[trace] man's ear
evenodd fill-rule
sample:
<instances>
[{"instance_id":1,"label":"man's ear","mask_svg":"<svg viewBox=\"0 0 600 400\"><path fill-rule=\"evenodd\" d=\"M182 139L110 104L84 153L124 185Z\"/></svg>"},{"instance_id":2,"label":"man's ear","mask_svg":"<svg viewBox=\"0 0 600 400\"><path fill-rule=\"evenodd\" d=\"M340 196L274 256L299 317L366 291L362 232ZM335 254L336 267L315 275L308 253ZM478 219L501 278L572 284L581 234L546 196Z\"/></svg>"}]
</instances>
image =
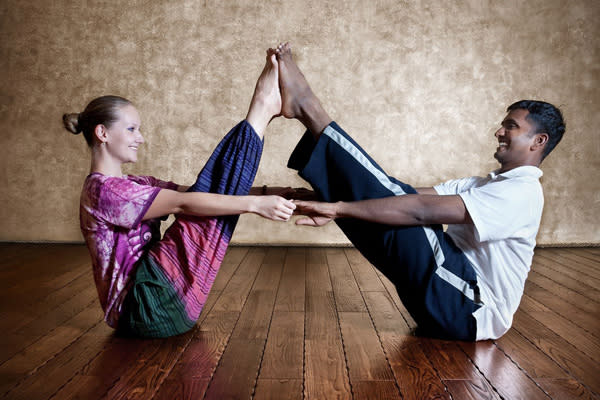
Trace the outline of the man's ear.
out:
<instances>
[{"instance_id":1,"label":"man's ear","mask_svg":"<svg viewBox=\"0 0 600 400\"><path fill-rule=\"evenodd\" d=\"M549 137L550 136L546 133L536 133L534 139L534 141L531 147L532 150L543 149L548 141Z\"/></svg>"},{"instance_id":2,"label":"man's ear","mask_svg":"<svg viewBox=\"0 0 600 400\"><path fill-rule=\"evenodd\" d=\"M101 143L106 143L107 139L108 139L107 134L107 130L105 126L101 124L97 124L94 130L94 133L96 137L100 142Z\"/></svg>"}]
</instances>

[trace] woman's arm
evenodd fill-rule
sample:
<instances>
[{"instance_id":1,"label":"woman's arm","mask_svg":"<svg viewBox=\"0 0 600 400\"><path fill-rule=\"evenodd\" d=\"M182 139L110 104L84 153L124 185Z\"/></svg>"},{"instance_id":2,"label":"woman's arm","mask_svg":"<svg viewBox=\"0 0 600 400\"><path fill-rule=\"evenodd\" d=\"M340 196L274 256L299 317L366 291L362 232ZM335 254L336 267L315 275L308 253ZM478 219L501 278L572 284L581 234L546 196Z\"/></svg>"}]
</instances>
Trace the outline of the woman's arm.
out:
<instances>
[{"instance_id":1,"label":"woman's arm","mask_svg":"<svg viewBox=\"0 0 600 400\"><path fill-rule=\"evenodd\" d=\"M246 213L254 213L269 219L281 221L287 221L291 216L296 206L290 201L278 196L237 196L198 192L181 192L162 188L144 216L143 220L156 218L171 214L183 214L199 216L213 216L234 215Z\"/></svg>"}]
</instances>

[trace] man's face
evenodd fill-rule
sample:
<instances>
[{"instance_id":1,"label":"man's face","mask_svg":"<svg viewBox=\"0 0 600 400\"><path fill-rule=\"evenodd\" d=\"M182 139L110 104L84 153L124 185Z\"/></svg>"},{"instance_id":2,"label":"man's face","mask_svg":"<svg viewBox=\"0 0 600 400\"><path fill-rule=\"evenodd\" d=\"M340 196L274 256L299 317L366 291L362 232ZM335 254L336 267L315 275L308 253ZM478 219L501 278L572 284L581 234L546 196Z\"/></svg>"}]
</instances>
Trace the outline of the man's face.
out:
<instances>
[{"instance_id":1,"label":"man's face","mask_svg":"<svg viewBox=\"0 0 600 400\"><path fill-rule=\"evenodd\" d=\"M501 172L505 172L514 168L525 165L534 165L530 162L536 158L531 146L534 146L536 136L535 131L535 124L529 122L526 118L529 113L526 109L516 109L509 112L502 122L500 127L495 134L499 143L494 156L501 163Z\"/></svg>"}]
</instances>

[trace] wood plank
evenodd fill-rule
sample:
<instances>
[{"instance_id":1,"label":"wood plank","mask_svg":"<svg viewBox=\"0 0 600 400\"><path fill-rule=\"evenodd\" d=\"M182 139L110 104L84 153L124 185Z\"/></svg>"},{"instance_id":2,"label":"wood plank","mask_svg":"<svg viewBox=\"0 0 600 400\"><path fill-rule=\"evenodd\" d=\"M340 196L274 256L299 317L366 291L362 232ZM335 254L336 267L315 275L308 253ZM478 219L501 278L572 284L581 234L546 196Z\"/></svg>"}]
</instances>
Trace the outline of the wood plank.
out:
<instances>
[{"instance_id":1,"label":"wood plank","mask_svg":"<svg viewBox=\"0 0 600 400\"><path fill-rule=\"evenodd\" d=\"M214 312L207 316L206 320L200 325L187 346L185 351L174 365L169 377L178 380L196 379L198 378L207 379L211 378L223 354L235 325L239 317L239 313L235 312Z\"/></svg>"},{"instance_id":2,"label":"wood plank","mask_svg":"<svg viewBox=\"0 0 600 400\"><path fill-rule=\"evenodd\" d=\"M191 378L175 379L167 377L156 394L152 399L155 400L191 400L202 399L204 396L209 383L209 379L203 378Z\"/></svg>"},{"instance_id":3,"label":"wood plank","mask_svg":"<svg viewBox=\"0 0 600 400\"><path fill-rule=\"evenodd\" d=\"M287 247L268 247L264 258L263 263L268 264L278 264L282 265L284 264L287 252Z\"/></svg>"},{"instance_id":4,"label":"wood plank","mask_svg":"<svg viewBox=\"0 0 600 400\"><path fill-rule=\"evenodd\" d=\"M341 339L338 337L328 336L323 338L305 340L305 355L304 394L306 399L352 399L352 396Z\"/></svg>"},{"instance_id":5,"label":"wood plank","mask_svg":"<svg viewBox=\"0 0 600 400\"><path fill-rule=\"evenodd\" d=\"M345 249L345 253L349 262L360 291L384 291L386 290L383 284L379 278L373 265L368 262L357 249L352 248L348 249Z\"/></svg>"},{"instance_id":6,"label":"wood plank","mask_svg":"<svg viewBox=\"0 0 600 400\"><path fill-rule=\"evenodd\" d=\"M538 274L534 271L531 271L528 278L528 281L548 290L572 305L588 313L593 314L596 318L600 318L600 304L580 294L557 283L552 280L547 278L542 275Z\"/></svg>"},{"instance_id":7,"label":"wood plank","mask_svg":"<svg viewBox=\"0 0 600 400\"><path fill-rule=\"evenodd\" d=\"M600 261L598 258L594 259L591 259L587 257L583 257L572 249L564 248L553 248L549 249L549 253L556 256L573 261L579 265L585 265L591 267L600 277Z\"/></svg>"},{"instance_id":8,"label":"wood plank","mask_svg":"<svg viewBox=\"0 0 600 400\"><path fill-rule=\"evenodd\" d=\"M331 281L338 311L353 312L366 312L366 307L362 298L353 273L342 249L329 249L326 251L330 273Z\"/></svg>"},{"instance_id":9,"label":"wood plank","mask_svg":"<svg viewBox=\"0 0 600 400\"><path fill-rule=\"evenodd\" d=\"M477 367L478 369L492 385L502 398L530 400L541 399L548 399L548 396L540 389L532 379L528 376L501 350L492 341L482 341L477 343L467 342L457 342L463 350Z\"/></svg>"},{"instance_id":10,"label":"wood plank","mask_svg":"<svg viewBox=\"0 0 600 400\"><path fill-rule=\"evenodd\" d=\"M145 351L135 363L123 373L118 381L102 398L111 400L128 399L145 399L152 398L172 369L178 359L184 351L194 334L191 331L184 334L163 339L147 340L154 346L149 346L145 347Z\"/></svg>"},{"instance_id":11,"label":"wood plank","mask_svg":"<svg viewBox=\"0 0 600 400\"><path fill-rule=\"evenodd\" d=\"M63 351L58 354L36 370L34 374L29 375L8 393L7 397L16 400L26 400L48 398L56 392L64 385L68 382L92 359L101 352L105 344L104 339L112 334L112 329L102 322L100 322L89 331L78 339Z\"/></svg>"},{"instance_id":12,"label":"wood plank","mask_svg":"<svg viewBox=\"0 0 600 400\"><path fill-rule=\"evenodd\" d=\"M476 393L484 398L500 398L485 378L469 360L456 342L432 339L420 338L422 344L422 348L434 368L452 395L461 398L465 395Z\"/></svg>"},{"instance_id":13,"label":"wood plank","mask_svg":"<svg viewBox=\"0 0 600 400\"><path fill-rule=\"evenodd\" d=\"M325 248L321 248L311 247L307 249L307 258L306 260L307 264L327 264L327 258L325 252Z\"/></svg>"},{"instance_id":14,"label":"wood plank","mask_svg":"<svg viewBox=\"0 0 600 400\"><path fill-rule=\"evenodd\" d=\"M565 257L560 254L552 251L555 249L548 249L548 253L546 253L539 255L539 258L547 262L556 264L561 265L563 269L571 269L576 271L584 276L591 278L595 280L600 279L600 274L597 269L596 265L587 265L587 262L579 260L574 260L570 258Z\"/></svg>"},{"instance_id":15,"label":"wood plank","mask_svg":"<svg viewBox=\"0 0 600 400\"><path fill-rule=\"evenodd\" d=\"M565 399L577 399L598 400L600 397L594 394L576 380L572 379L555 379L541 378L536 380L541 387L543 387L552 399L560 400Z\"/></svg>"},{"instance_id":16,"label":"wood plank","mask_svg":"<svg viewBox=\"0 0 600 400\"><path fill-rule=\"evenodd\" d=\"M297 380L302 381L303 373L304 329L304 313L300 312L274 312L259 375L259 380ZM269 384L277 386L275 383Z\"/></svg>"},{"instance_id":17,"label":"wood plank","mask_svg":"<svg viewBox=\"0 0 600 400\"><path fill-rule=\"evenodd\" d=\"M595 247L569 248L570 251L578 254L583 257L590 259L596 262L600 262L600 247L597 246Z\"/></svg>"},{"instance_id":18,"label":"wood plank","mask_svg":"<svg viewBox=\"0 0 600 400\"><path fill-rule=\"evenodd\" d=\"M53 310L73 297L77 294L94 285L90 275L84 274L68 285L55 291L41 301L33 304L21 303L7 311L0 313L0 330L7 335L14 334L15 331L22 329L16 336L24 339L29 336L33 338L39 337L31 332L23 332L22 327L35 321L41 316ZM8 348L12 354L23 347L18 347L10 346ZM5 359L5 355L4 351L0 351L0 362Z\"/></svg>"},{"instance_id":19,"label":"wood plank","mask_svg":"<svg viewBox=\"0 0 600 400\"><path fill-rule=\"evenodd\" d=\"M240 246L230 245L228 248L222 263L227 263L239 265L247 255L251 247L244 246Z\"/></svg>"},{"instance_id":20,"label":"wood plank","mask_svg":"<svg viewBox=\"0 0 600 400\"><path fill-rule=\"evenodd\" d=\"M564 286L596 301L600 301L598 296L600 285L600 279L596 279L588 276L583 275L575 271L555 264L549 263L540 258L540 259L534 259L534 263L532 265L532 270Z\"/></svg>"},{"instance_id":21,"label":"wood plank","mask_svg":"<svg viewBox=\"0 0 600 400\"><path fill-rule=\"evenodd\" d=\"M106 338L104 349L76 374L65 386L61 387L58 392L54 394L54 398L61 399L65 398L72 399L84 399L89 400L102 398L117 382L123 374L143 356L145 350L153 345L149 341L135 340L114 336L110 336Z\"/></svg>"},{"instance_id":22,"label":"wood plank","mask_svg":"<svg viewBox=\"0 0 600 400\"><path fill-rule=\"evenodd\" d=\"M534 378L564 378L569 377L566 371L562 368L544 352L528 340L515 329L513 328L500 338L495 341L496 345L530 376Z\"/></svg>"},{"instance_id":23,"label":"wood plank","mask_svg":"<svg viewBox=\"0 0 600 400\"><path fill-rule=\"evenodd\" d=\"M219 298L213 308L217 311L241 311L259 270L266 253L264 249L256 248L252 248L248 253L222 292Z\"/></svg>"},{"instance_id":24,"label":"wood plank","mask_svg":"<svg viewBox=\"0 0 600 400\"><path fill-rule=\"evenodd\" d=\"M338 312L339 316L343 343L346 356L350 379L352 384L357 381L391 380L393 377L389 366L379 340L368 313L348 312Z\"/></svg>"},{"instance_id":25,"label":"wood plank","mask_svg":"<svg viewBox=\"0 0 600 400\"><path fill-rule=\"evenodd\" d=\"M401 400L402 398L399 393L399 389L394 381L374 381L370 380L368 381L356 381L352 383L353 394L355 399L368 400L380 400L384 399L389 400Z\"/></svg>"},{"instance_id":26,"label":"wood plank","mask_svg":"<svg viewBox=\"0 0 600 400\"><path fill-rule=\"evenodd\" d=\"M421 339L413 336L401 335L390 332L380 333L382 343L388 359L404 400L441 399L449 400L450 398L444 385L422 349Z\"/></svg>"},{"instance_id":27,"label":"wood plank","mask_svg":"<svg viewBox=\"0 0 600 400\"><path fill-rule=\"evenodd\" d=\"M327 265L322 263L309 263L306 267L306 293L304 374L304 396L308 399L321 399L330 398L351 399L352 395L347 371L336 308ZM323 260L324 253L309 251L309 259L314 260Z\"/></svg>"},{"instance_id":28,"label":"wood plank","mask_svg":"<svg viewBox=\"0 0 600 400\"><path fill-rule=\"evenodd\" d=\"M0 381L0 393L4 393L16 385L18 381L24 378L29 374L35 373L35 370L46 363L62 351L68 347L87 331L102 321L102 315L95 301L72 318L54 329L40 339L19 352L2 364L0 366L0 376L6 376L11 375L12 379Z\"/></svg>"},{"instance_id":29,"label":"wood plank","mask_svg":"<svg viewBox=\"0 0 600 400\"><path fill-rule=\"evenodd\" d=\"M417 327L416 323L408 311L405 307L400 299L396 289L390 280L381 274L380 278L387 291L389 296L392 300L397 308L400 312L410 328L413 332Z\"/></svg>"},{"instance_id":30,"label":"wood plank","mask_svg":"<svg viewBox=\"0 0 600 400\"><path fill-rule=\"evenodd\" d=\"M267 379L259 378L257 384L253 400L279 400L283 399L290 400L302 400L303 396L302 379Z\"/></svg>"},{"instance_id":31,"label":"wood plank","mask_svg":"<svg viewBox=\"0 0 600 400\"><path fill-rule=\"evenodd\" d=\"M444 383L447 387L449 393L452 395L454 399L469 400L497 400L501 398L493 390L493 388L484 381L475 379L477 380L445 380Z\"/></svg>"},{"instance_id":32,"label":"wood plank","mask_svg":"<svg viewBox=\"0 0 600 400\"><path fill-rule=\"evenodd\" d=\"M9 348L3 346L0 352L0 362L4 362L17 353L49 333L58 326L64 324L70 319L91 305L91 303L96 304L97 309L101 309L98 303L96 288L91 286L86 288L62 304L35 319L33 319L21 327L14 332L16 338L22 338L16 346Z\"/></svg>"},{"instance_id":33,"label":"wood plank","mask_svg":"<svg viewBox=\"0 0 600 400\"><path fill-rule=\"evenodd\" d=\"M287 253L275 305L275 311L304 311L305 301L305 288L306 250L303 248L290 248Z\"/></svg>"},{"instance_id":34,"label":"wood plank","mask_svg":"<svg viewBox=\"0 0 600 400\"><path fill-rule=\"evenodd\" d=\"M528 296L524 296L519 308L537 320L578 349L582 352L589 355L593 360L600 360L600 344L598 339L587 333L582 329L574 324L568 319L561 316L542 304L533 299Z\"/></svg>"},{"instance_id":35,"label":"wood plank","mask_svg":"<svg viewBox=\"0 0 600 400\"><path fill-rule=\"evenodd\" d=\"M564 368L570 371L572 375L596 392L600 392L600 382L597 378L600 374L600 368L598 364L579 351L565 340L526 313L519 310L515 315L515 319L514 327L525 337L548 355L557 363Z\"/></svg>"},{"instance_id":36,"label":"wood plank","mask_svg":"<svg viewBox=\"0 0 600 400\"><path fill-rule=\"evenodd\" d=\"M282 268L282 264L263 264L259 272L242 310L241 314L232 334L232 338L259 339L266 340L273 311L277 290L281 275Z\"/></svg>"},{"instance_id":37,"label":"wood plank","mask_svg":"<svg viewBox=\"0 0 600 400\"><path fill-rule=\"evenodd\" d=\"M411 329L406 321L391 299L388 292L364 292L363 295L368 308L369 313L374 323L376 329L379 334L388 333L399 335L410 335Z\"/></svg>"},{"instance_id":38,"label":"wood plank","mask_svg":"<svg viewBox=\"0 0 600 400\"><path fill-rule=\"evenodd\" d=\"M210 292L214 291L222 291L226 286L229 282L237 270L240 265L239 263L222 263L220 267Z\"/></svg>"},{"instance_id":39,"label":"wood plank","mask_svg":"<svg viewBox=\"0 0 600 400\"><path fill-rule=\"evenodd\" d=\"M211 381L206 392L206 399L249 399L253 394L258 371L265 343L265 340L231 339L227 347Z\"/></svg>"},{"instance_id":40,"label":"wood plank","mask_svg":"<svg viewBox=\"0 0 600 400\"><path fill-rule=\"evenodd\" d=\"M530 282L526 282L525 289L525 296L530 297L539 303L548 305L553 311L562 316L568 318L581 329L596 337L600 337L600 320L592 315L573 306L551 292Z\"/></svg>"}]
</instances>

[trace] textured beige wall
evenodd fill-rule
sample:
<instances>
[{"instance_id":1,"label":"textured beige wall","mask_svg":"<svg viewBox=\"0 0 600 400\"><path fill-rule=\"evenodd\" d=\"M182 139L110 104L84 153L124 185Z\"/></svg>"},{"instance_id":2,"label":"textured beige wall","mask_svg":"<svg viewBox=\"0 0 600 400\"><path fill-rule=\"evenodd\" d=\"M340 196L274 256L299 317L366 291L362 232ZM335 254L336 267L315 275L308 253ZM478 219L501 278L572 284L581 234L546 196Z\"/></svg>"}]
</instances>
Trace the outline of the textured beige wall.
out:
<instances>
[{"instance_id":1,"label":"textured beige wall","mask_svg":"<svg viewBox=\"0 0 600 400\"><path fill-rule=\"evenodd\" d=\"M61 128L61 113L80 111L91 98L105 94L118 94L133 100L140 112L147 141L136 165L126 167L126 172L153 175L189 184L221 136L245 115L256 78L262 67L264 48L287 39L295 46L297 61L330 114L366 148L390 174L419 186L467 175L482 175L495 168L493 133L504 115L505 106L522 98L539 98L562 106L568 122L567 136L543 165L546 205L538 243L600 243L599 138L599 72L600 2L594 0L474 1L295 1L257 0L233 1L134 0L130 1L4 0L0 3L0 115L1 179L0 240L81 241L78 224L78 194L89 167L89 154L82 137L73 137ZM318 230L265 221L244 215L233 239L239 243L347 243L335 226ZM267 132L265 151L256 183L302 185L301 179L285 168L286 158L303 131L297 121L275 120Z\"/></svg>"}]
</instances>

